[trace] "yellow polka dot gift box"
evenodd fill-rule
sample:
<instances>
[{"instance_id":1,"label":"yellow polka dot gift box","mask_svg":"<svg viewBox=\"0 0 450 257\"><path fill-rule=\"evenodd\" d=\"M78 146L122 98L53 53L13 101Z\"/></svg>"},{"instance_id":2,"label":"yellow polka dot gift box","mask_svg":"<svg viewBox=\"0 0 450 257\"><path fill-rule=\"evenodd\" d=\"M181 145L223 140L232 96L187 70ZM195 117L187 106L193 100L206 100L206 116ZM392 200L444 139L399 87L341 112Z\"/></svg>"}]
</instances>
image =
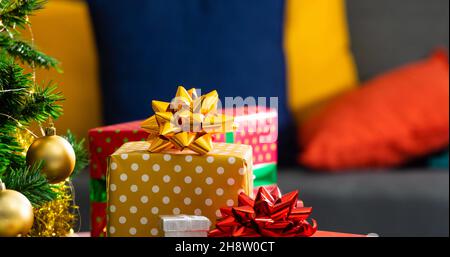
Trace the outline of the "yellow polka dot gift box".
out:
<instances>
[{"instance_id":1,"label":"yellow polka dot gift box","mask_svg":"<svg viewBox=\"0 0 450 257\"><path fill-rule=\"evenodd\" d=\"M237 195L241 192L252 195L253 191L252 147L247 145L219 143L213 143L212 150L203 155L187 150L170 149L159 152L149 152L150 142L130 142L125 144L109 157L107 177L108 184L107 193L107 235L113 237L121 237L136 236L140 237L159 236L163 235L159 225L159 215L202 215L213 221L220 216L220 208L226 206L234 206Z\"/></svg>"}]
</instances>

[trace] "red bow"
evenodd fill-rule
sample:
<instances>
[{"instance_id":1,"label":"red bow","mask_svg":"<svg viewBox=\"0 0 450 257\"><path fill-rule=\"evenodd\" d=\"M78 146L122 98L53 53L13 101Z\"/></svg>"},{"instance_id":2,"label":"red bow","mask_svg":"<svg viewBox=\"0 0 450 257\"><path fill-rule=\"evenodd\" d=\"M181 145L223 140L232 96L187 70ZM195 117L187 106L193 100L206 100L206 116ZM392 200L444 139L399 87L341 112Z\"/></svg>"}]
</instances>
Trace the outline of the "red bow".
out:
<instances>
[{"instance_id":1,"label":"red bow","mask_svg":"<svg viewBox=\"0 0 450 257\"><path fill-rule=\"evenodd\" d=\"M317 222L312 218L312 225L306 220L312 212L312 207L303 207L303 202L297 200L298 196L298 191L291 192L282 196L278 186L269 192L266 188L261 187L258 191L255 201L242 192L238 197L238 207L221 208L222 218L216 222L216 228L209 232L209 237L308 237L313 235L317 230Z\"/></svg>"}]
</instances>

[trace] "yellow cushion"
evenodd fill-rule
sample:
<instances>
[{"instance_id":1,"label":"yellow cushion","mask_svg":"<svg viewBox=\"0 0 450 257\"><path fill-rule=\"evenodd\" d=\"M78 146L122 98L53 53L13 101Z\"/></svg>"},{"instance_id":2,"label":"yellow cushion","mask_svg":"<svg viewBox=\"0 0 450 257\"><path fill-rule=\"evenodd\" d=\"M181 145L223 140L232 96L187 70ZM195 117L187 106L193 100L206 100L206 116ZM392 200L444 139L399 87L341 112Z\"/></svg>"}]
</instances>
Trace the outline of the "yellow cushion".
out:
<instances>
[{"instance_id":1,"label":"yellow cushion","mask_svg":"<svg viewBox=\"0 0 450 257\"><path fill-rule=\"evenodd\" d=\"M288 102L291 111L298 117L304 117L328 99L357 85L357 74L352 54L349 49L349 35L347 27L345 5L345 0L287 0L286 7L285 42L285 49L287 64Z\"/></svg>"},{"instance_id":2,"label":"yellow cushion","mask_svg":"<svg viewBox=\"0 0 450 257\"><path fill-rule=\"evenodd\" d=\"M100 125L101 121L100 92L98 77L98 72L97 55L95 45L93 32L91 27L89 14L87 4L82 1L53 1L48 2L45 9L38 11L35 15L31 17L32 28L34 35L36 44L39 49L59 60L64 73L60 74L55 71L39 70L37 74L37 81L53 81L58 83L58 88L63 94L66 100L63 102L64 114L55 123L59 133L65 133L66 129L70 129L78 136L86 136L88 129ZM28 33L25 30L24 36Z\"/></svg>"}]
</instances>

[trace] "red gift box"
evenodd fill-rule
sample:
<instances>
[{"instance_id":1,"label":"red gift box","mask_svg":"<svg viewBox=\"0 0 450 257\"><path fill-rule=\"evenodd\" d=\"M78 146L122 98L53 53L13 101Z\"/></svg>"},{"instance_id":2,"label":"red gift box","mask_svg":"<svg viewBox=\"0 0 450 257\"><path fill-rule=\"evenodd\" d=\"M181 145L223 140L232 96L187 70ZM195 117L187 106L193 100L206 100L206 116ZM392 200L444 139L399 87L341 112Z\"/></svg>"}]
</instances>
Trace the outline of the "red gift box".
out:
<instances>
[{"instance_id":1,"label":"red gift box","mask_svg":"<svg viewBox=\"0 0 450 257\"><path fill-rule=\"evenodd\" d=\"M90 167L91 179L105 179L107 168L107 157L113 153L123 144L130 141L144 141L148 138L148 133L139 128L141 121L136 121L132 122L124 123L92 129L89 132Z\"/></svg>"},{"instance_id":2,"label":"red gift box","mask_svg":"<svg viewBox=\"0 0 450 257\"><path fill-rule=\"evenodd\" d=\"M237 129L234 134L234 138L233 143L251 145L253 149L253 161L255 165L265 163L277 163L277 148L278 126L278 120L277 111L274 109L264 109L262 111L256 107L246 107L244 108L226 109L225 114L235 117L235 122L237 125ZM214 137L214 142L228 142L226 138L228 134L219 134Z\"/></svg>"},{"instance_id":3,"label":"red gift box","mask_svg":"<svg viewBox=\"0 0 450 257\"><path fill-rule=\"evenodd\" d=\"M107 203L105 202L91 202L90 209L91 207L91 235L95 237L102 237L106 236L106 224L107 226L106 213Z\"/></svg>"}]
</instances>

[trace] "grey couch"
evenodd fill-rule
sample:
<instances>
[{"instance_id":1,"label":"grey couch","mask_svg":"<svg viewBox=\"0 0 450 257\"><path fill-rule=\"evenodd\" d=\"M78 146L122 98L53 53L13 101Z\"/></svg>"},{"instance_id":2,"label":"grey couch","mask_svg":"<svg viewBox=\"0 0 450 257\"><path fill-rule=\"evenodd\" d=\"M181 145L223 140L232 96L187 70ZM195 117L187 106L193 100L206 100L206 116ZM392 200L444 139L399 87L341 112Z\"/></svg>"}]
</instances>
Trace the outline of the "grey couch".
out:
<instances>
[{"instance_id":1,"label":"grey couch","mask_svg":"<svg viewBox=\"0 0 450 257\"><path fill-rule=\"evenodd\" d=\"M401 170L355 171L350 173L333 175L322 173L318 174L293 168L280 169L279 176L279 185L283 192L299 190L301 199L305 202L305 205L313 207L313 217L318 221L319 229L361 234L376 233L382 236L449 236L449 170ZM89 231L89 178L88 171L84 171L74 179L77 203L80 207L81 215L80 231Z\"/></svg>"},{"instance_id":2,"label":"grey couch","mask_svg":"<svg viewBox=\"0 0 450 257\"><path fill-rule=\"evenodd\" d=\"M279 174L279 183L284 192L296 189L300 190L300 196L307 204L314 207L314 215L317 219L321 229L360 233L377 233L383 236L449 236L449 170L431 170L418 161L418 164L399 170L374 170L356 171L333 175L302 170L298 167L282 169ZM347 0L347 10L352 48L356 61L360 78L363 81L392 68L426 56L437 46L449 47L449 0ZM289 159L295 158L295 155L288 155ZM282 155L282 162L290 163L288 159L284 161Z\"/></svg>"},{"instance_id":3,"label":"grey couch","mask_svg":"<svg viewBox=\"0 0 450 257\"><path fill-rule=\"evenodd\" d=\"M279 183L283 191L299 190L301 199L305 202L305 205L313 207L313 217L317 219L320 230L327 230L366 234L375 232L381 236L449 236L449 170L394 170L356 171L344 174L315 174L294 169L288 169L280 171L279 178Z\"/></svg>"}]
</instances>

